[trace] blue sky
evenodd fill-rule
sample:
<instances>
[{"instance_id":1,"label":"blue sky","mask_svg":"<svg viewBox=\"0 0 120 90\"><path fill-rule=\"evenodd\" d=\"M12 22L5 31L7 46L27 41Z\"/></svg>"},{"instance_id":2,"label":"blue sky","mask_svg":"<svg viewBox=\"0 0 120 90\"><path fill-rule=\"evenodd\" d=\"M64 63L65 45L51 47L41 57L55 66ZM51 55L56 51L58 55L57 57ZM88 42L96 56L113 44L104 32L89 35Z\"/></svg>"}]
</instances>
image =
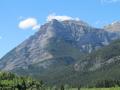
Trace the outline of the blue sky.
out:
<instances>
[{"instance_id":1,"label":"blue sky","mask_svg":"<svg viewBox=\"0 0 120 90\"><path fill-rule=\"evenodd\" d=\"M36 32L36 30L34 30L31 28L22 28L19 26L21 21L22 21L25 19L32 18L34 19L36 24L34 25L40 25L46 22L46 17L54 13L57 15L61 15L73 17L73 18L77 17L84 21L85 21L92 25L97 27L101 27L105 24L111 23L112 22L116 20L120 20L120 0L0 0L0 57L1 57L7 53L9 51L18 45L28 37ZM34 24L33 22L32 24Z\"/></svg>"}]
</instances>

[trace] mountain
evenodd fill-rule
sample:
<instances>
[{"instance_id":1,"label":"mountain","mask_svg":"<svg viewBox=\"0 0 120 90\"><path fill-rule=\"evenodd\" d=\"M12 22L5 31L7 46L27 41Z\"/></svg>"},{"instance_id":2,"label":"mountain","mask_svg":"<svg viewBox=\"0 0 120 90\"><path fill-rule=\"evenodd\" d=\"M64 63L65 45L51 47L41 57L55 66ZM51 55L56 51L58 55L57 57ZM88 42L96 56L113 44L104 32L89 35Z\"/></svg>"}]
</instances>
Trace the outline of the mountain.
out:
<instances>
[{"instance_id":1,"label":"mountain","mask_svg":"<svg viewBox=\"0 0 120 90\"><path fill-rule=\"evenodd\" d=\"M59 67L59 69L57 66L51 69L48 69L44 72L43 73L39 72L35 73L34 71L34 77L40 79L40 78L48 84L53 84L51 85L60 84L66 84L66 83L74 86L78 86L80 83L83 86L90 86L94 87L97 81L112 80L120 80L120 70L119 72L120 64L120 40L115 40L109 45L99 49L100 50L94 51L89 54L84 54L81 59L77 61L73 64L68 65ZM37 70L35 69L31 71L26 71L23 73L21 74L25 74L31 72L32 74L34 70Z\"/></svg>"},{"instance_id":2,"label":"mountain","mask_svg":"<svg viewBox=\"0 0 120 90\"><path fill-rule=\"evenodd\" d=\"M83 86L90 86L94 87L97 81L112 80L120 80L120 48L120 40L115 40L117 41L114 41L109 45L102 48L89 54L84 55L82 59L77 62L73 65L70 65L66 67L63 68L65 69L60 69L59 71L53 70L55 71L50 73L48 77L47 74L45 77L43 74L43 81L44 79L46 80L48 79L47 83L49 83L56 84L54 83L63 84L68 83L72 85L77 85L81 84Z\"/></svg>"},{"instance_id":3,"label":"mountain","mask_svg":"<svg viewBox=\"0 0 120 90\"><path fill-rule=\"evenodd\" d=\"M115 21L111 24L107 24L109 25L104 26L104 29L110 32L117 32L115 33L120 32L120 21Z\"/></svg>"},{"instance_id":4,"label":"mountain","mask_svg":"<svg viewBox=\"0 0 120 90\"><path fill-rule=\"evenodd\" d=\"M91 60L88 60L83 58L95 51L97 51L101 48L108 45L114 40L118 39L119 37L120 36L113 32L111 33L104 29L95 28L91 26L85 22L72 20L60 21L53 19L53 20L42 25L38 32L37 32L32 36L19 45L9 52L3 57L0 60L0 69L4 71L9 71L24 75L30 75L37 78L41 78L45 81L51 83L62 82L64 79L61 78L68 76L65 80L66 80L66 83L69 77L69 80L73 80L73 78L73 77L78 78L78 76L72 72L78 72L80 67L82 66L84 73L85 71L84 67L85 68L95 63L96 66L91 67L90 71L91 70L93 69L93 71L97 69L99 65L98 63L96 64L93 60L89 63L87 63ZM78 82L79 81L75 78L76 82ZM78 63L78 62L82 62L83 63ZM81 77L79 77L80 79L82 76L81 74Z\"/></svg>"}]
</instances>

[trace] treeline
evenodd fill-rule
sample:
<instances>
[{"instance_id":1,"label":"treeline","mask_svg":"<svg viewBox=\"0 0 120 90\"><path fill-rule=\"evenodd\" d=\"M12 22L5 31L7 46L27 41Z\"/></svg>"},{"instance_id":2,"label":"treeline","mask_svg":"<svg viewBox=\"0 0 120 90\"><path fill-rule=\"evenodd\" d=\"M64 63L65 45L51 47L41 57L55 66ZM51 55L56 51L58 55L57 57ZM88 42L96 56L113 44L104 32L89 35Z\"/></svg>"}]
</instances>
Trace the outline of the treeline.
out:
<instances>
[{"instance_id":1,"label":"treeline","mask_svg":"<svg viewBox=\"0 0 120 90\"><path fill-rule=\"evenodd\" d=\"M35 80L30 77L26 77L18 76L9 72L0 72L0 90L45 90L45 86L43 82L41 81Z\"/></svg>"},{"instance_id":2,"label":"treeline","mask_svg":"<svg viewBox=\"0 0 120 90\"><path fill-rule=\"evenodd\" d=\"M112 87L117 87L115 86L120 87L120 80L100 80L96 82L95 87L99 88L103 87L107 88Z\"/></svg>"},{"instance_id":3,"label":"treeline","mask_svg":"<svg viewBox=\"0 0 120 90\"><path fill-rule=\"evenodd\" d=\"M9 72L0 72L0 90L69 90L74 87L74 88L78 88L76 89L79 90L84 86L80 85L82 84L82 81L81 84L79 82L75 87L71 85L66 84L62 85L50 86L45 85L41 80L36 80L30 77L25 77L19 76ZM85 85L88 87L94 88L93 87L99 88L106 87L104 88L115 87L120 87L120 80L98 80L94 82L94 85L90 86Z\"/></svg>"},{"instance_id":4,"label":"treeline","mask_svg":"<svg viewBox=\"0 0 120 90\"><path fill-rule=\"evenodd\" d=\"M43 83L44 82L40 80L36 80L30 77L27 77L19 76L9 72L0 72L0 90L70 90L70 88L73 88L68 85L62 85L56 86L58 85L48 86Z\"/></svg>"}]
</instances>

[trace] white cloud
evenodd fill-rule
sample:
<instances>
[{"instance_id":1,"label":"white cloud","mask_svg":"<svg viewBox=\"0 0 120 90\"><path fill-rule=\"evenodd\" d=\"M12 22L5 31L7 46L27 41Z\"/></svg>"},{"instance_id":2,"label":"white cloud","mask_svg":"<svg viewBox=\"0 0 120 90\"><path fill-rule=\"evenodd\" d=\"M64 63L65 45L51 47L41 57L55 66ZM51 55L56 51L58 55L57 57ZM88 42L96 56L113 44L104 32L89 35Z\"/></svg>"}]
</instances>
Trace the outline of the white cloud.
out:
<instances>
[{"instance_id":1,"label":"white cloud","mask_svg":"<svg viewBox=\"0 0 120 90\"><path fill-rule=\"evenodd\" d=\"M46 20L46 21L50 21L54 19L61 21L70 20L75 20L79 21L79 18L75 18L68 16L64 16L66 15L61 16L54 14L50 14L50 16L49 14Z\"/></svg>"},{"instance_id":2,"label":"white cloud","mask_svg":"<svg viewBox=\"0 0 120 90\"><path fill-rule=\"evenodd\" d=\"M101 0L102 5L104 3L115 3L120 2L120 0Z\"/></svg>"},{"instance_id":3,"label":"white cloud","mask_svg":"<svg viewBox=\"0 0 120 90\"><path fill-rule=\"evenodd\" d=\"M23 30L30 28L32 28L34 30L38 29L38 25L40 29L40 26L37 21L37 19L33 18L28 18L26 19L25 19L19 22L19 28L21 29L25 29Z\"/></svg>"},{"instance_id":4,"label":"white cloud","mask_svg":"<svg viewBox=\"0 0 120 90\"><path fill-rule=\"evenodd\" d=\"M40 28L40 24L36 25L31 29L35 30L38 30Z\"/></svg>"}]
</instances>

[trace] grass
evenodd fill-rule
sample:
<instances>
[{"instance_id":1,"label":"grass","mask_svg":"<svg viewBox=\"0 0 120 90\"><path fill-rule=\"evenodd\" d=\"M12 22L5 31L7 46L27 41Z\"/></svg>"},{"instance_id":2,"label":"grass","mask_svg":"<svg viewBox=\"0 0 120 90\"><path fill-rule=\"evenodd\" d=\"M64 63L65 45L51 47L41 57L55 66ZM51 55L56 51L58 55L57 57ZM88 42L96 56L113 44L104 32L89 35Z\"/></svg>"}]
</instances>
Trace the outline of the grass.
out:
<instances>
[{"instance_id":1,"label":"grass","mask_svg":"<svg viewBox=\"0 0 120 90\"><path fill-rule=\"evenodd\" d=\"M120 87L114 87L110 88L83 88L79 90L82 90L120 90ZM74 89L69 89L72 90L78 90L77 88L72 88Z\"/></svg>"},{"instance_id":2,"label":"grass","mask_svg":"<svg viewBox=\"0 0 120 90\"><path fill-rule=\"evenodd\" d=\"M80 90L120 90L120 87L113 87L111 88L81 88ZM67 90L79 90L77 88L72 88L70 89L64 89ZM46 89L49 90L51 89ZM52 90L54 90L53 88ZM60 89L59 88L59 90L60 90Z\"/></svg>"},{"instance_id":3,"label":"grass","mask_svg":"<svg viewBox=\"0 0 120 90\"><path fill-rule=\"evenodd\" d=\"M120 87L113 87L111 88L81 88L80 90L120 90ZM72 88L70 89L64 89L67 90L79 90L77 88ZM33 90L38 90L36 89L32 89ZM27 89L27 90L31 90L31 89ZM45 90L49 90L51 89L47 89ZM19 89L14 89L17 90ZM54 90L53 88L52 90ZM60 90L60 89L59 88L59 90Z\"/></svg>"}]
</instances>

